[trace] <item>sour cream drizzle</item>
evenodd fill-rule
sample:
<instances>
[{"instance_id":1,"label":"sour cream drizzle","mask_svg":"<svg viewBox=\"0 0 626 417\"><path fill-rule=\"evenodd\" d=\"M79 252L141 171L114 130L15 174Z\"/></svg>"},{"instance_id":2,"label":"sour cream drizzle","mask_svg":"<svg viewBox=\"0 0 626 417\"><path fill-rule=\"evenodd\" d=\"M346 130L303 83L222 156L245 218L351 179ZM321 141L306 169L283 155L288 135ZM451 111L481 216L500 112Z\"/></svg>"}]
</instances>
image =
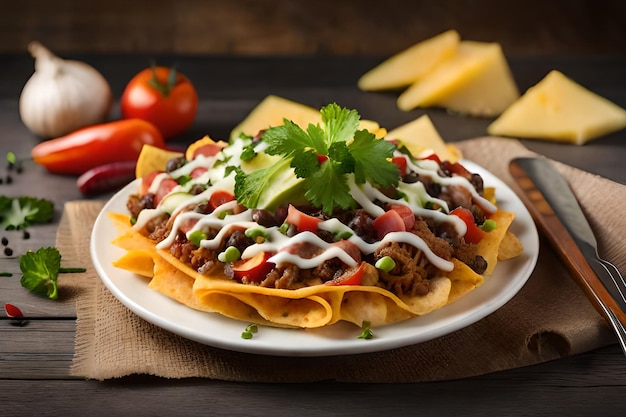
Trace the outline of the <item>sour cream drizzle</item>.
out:
<instances>
[{"instance_id":1,"label":"sour cream drizzle","mask_svg":"<svg viewBox=\"0 0 626 417\"><path fill-rule=\"evenodd\" d=\"M356 265L356 261L344 250L323 240L312 232L301 232L289 238L276 227L265 228L252 220L252 210L246 210L238 214L222 215L238 206L235 200L217 207L212 214L204 214L184 209L190 205L198 204L209 199L215 191L224 190L234 193L234 173L225 176L227 166L239 166L241 162L240 155L245 145L243 140L237 140L214 157L200 156L170 174L160 174L155 177L149 191L155 194L164 178L188 175L196 168L205 167L209 170L199 177L189 181L183 186L179 185L171 192L188 191L195 184L209 184L208 188L200 194L191 196L176 207L171 214L176 214L170 234L156 246L160 249L166 249L172 245L180 227L190 220L197 221L187 233L187 237L196 230L219 230L217 234L200 242L201 247L213 250L221 247L233 230L263 229L267 236L265 240L247 247L242 254L242 259L248 259L261 252L275 253L269 260L279 266L289 263L294 264L303 269L313 269L328 259L338 258L350 267ZM421 182L401 183L398 188L407 198L398 200L391 199L367 183L359 185L354 182L354 176L349 176L349 185L353 199L374 218L382 215L386 211L372 201L378 200L385 203L406 205L418 216L431 218L436 222L449 222L462 236L466 231L465 223L456 216L447 215L448 207L445 201L429 196ZM380 241L367 243L346 225L333 218L319 223L320 229L336 233L349 233L347 240L354 244L366 255L373 253L382 245L391 242L410 244L420 250L434 266L443 271L452 271L453 263L437 256L419 236L408 232L390 232ZM479 206L488 212L494 212L496 207L478 194L469 181L462 177L443 177L438 174L438 165L432 161L416 164L404 155L397 154L406 158L408 168L418 174L428 176L443 186L454 185L465 187ZM290 247L300 243L312 244L321 249L319 254L310 258L303 258L289 251ZM165 212L161 206L154 209L146 209L141 212L134 227L142 228L153 218ZM424 205L429 202L433 203L442 208L438 210L425 209Z\"/></svg>"}]
</instances>

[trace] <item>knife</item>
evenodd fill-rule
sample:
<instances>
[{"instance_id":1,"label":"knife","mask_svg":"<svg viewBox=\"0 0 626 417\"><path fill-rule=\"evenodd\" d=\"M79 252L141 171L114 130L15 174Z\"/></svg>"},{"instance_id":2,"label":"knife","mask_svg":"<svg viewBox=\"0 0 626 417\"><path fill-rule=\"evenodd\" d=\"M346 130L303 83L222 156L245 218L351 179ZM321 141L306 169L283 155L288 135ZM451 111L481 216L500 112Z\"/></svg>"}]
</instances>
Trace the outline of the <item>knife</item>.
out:
<instances>
[{"instance_id":1,"label":"knife","mask_svg":"<svg viewBox=\"0 0 626 417\"><path fill-rule=\"evenodd\" d=\"M529 210L540 229L566 264L573 277L600 313L604 316L615 331L623 351L626 355L626 283L616 267L598 256L596 238L576 198L567 182L546 157L516 158L509 163L509 170L522 192L520 197Z\"/></svg>"}]
</instances>

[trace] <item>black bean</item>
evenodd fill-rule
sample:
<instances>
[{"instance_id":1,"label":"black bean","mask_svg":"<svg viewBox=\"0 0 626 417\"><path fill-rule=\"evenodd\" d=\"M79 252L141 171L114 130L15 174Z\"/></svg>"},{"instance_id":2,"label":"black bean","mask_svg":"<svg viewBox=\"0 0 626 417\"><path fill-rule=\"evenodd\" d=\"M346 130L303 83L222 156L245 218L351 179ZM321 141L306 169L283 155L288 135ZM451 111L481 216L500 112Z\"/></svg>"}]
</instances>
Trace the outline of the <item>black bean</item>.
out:
<instances>
[{"instance_id":1,"label":"black bean","mask_svg":"<svg viewBox=\"0 0 626 417\"><path fill-rule=\"evenodd\" d=\"M1 242L3 246L4 246L8 245L9 242L7 238L6 237L2 237Z\"/></svg>"},{"instance_id":2,"label":"black bean","mask_svg":"<svg viewBox=\"0 0 626 417\"><path fill-rule=\"evenodd\" d=\"M5 255L8 256L12 256L13 254L13 250L11 248L7 247L5 247L4 252Z\"/></svg>"}]
</instances>

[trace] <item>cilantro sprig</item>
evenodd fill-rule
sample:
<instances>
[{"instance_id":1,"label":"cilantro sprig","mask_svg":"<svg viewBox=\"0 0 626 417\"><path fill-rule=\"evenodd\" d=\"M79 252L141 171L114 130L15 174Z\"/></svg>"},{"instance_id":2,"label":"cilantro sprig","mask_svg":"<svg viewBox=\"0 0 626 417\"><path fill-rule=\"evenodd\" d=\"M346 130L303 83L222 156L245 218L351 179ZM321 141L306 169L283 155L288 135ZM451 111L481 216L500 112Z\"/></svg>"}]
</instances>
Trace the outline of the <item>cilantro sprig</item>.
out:
<instances>
[{"instance_id":1,"label":"cilantro sprig","mask_svg":"<svg viewBox=\"0 0 626 417\"><path fill-rule=\"evenodd\" d=\"M237 172L235 194L238 201L248 207L255 207L261 195L269 186L275 174L284 168L287 161L297 177L303 179L306 199L329 215L337 208L345 209L355 207L356 203L350 193L349 175L353 173L356 184L369 183L377 187L385 187L398 184L399 172L397 166L390 161L395 148L392 143L378 139L367 130L358 130L360 115L354 110L350 110L333 103L320 109L322 124L309 124L305 130L290 120L284 119L283 125L269 128L262 134L262 139L267 145L265 152L270 155L282 156L282 160L272 166L246 174L242 171Z\"/></svg>"}]
</instances>

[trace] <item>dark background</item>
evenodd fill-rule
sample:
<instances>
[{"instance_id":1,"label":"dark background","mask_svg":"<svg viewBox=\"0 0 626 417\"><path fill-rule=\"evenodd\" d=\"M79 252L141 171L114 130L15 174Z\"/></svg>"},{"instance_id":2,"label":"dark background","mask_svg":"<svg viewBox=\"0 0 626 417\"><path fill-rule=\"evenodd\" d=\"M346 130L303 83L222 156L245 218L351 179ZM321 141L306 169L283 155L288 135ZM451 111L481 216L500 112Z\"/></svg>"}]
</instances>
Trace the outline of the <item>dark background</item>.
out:
<instances>
[{"instance_id":1,"label":"dark background","mask_svg":"<svg viewBox=\"0 0 626 417\"><path fill-rule=\"evenodd\" d=\"M298 54L309 55L357 55L386 56L448 29L457 29L463 39L500 42L507 56L594 54L624 54L626 50L626 2L619 0L538 0L516 1L488 0L362 0L275 0L271 1L249 0L118 0L96 1L72 0L0 0L0 53L23 53L29 41L36 39L57 53L157 53L255 55Z\"/></svg>"}]
</instances>

